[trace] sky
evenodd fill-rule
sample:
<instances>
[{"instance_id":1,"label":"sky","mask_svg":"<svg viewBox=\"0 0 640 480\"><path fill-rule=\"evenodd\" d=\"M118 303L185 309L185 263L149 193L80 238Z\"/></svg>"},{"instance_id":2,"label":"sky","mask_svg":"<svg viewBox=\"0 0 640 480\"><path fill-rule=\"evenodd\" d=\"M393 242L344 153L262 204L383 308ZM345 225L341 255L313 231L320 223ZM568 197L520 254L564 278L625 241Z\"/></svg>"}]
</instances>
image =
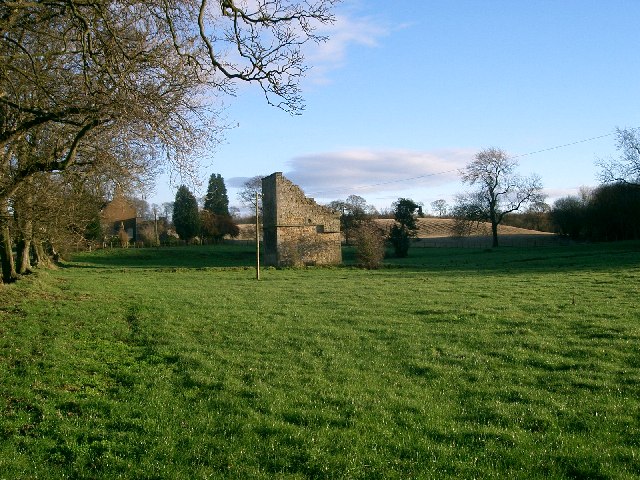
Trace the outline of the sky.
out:
<instances>
[{"instance_id":1,"label":"sky","mask_svg":"<svg viewBox=\"0 0 640 480\"><path fill-rule=\"evenodd\" d=\"M403 196L424 204L428 212L432 201L443 199L453 206L456 195L467 190L458 173L481 148L499 147L519 161L518 174L539 174L548 203L599 183L597 160L617 156L614 129L640 127L640 0L536 0L525 3L511 0L346 0L335 10L336 22L321 29L330 39L322 45L309 45L304 51L310 70L301 82L306 108L302 115L290 115L267 104L258 86L240 86L236 97L226 99L225 119L234 127L228 130L222 143L204 159L200 173L202 184L189 186L198 197L204 195L209 176L214 172L224 177L231 205L240 207L237 190L249 177L281 172L320 204L357 194L381 211ZM180 180L162 174L148 203L173 202Z\"/></svg>"}]
</instances>

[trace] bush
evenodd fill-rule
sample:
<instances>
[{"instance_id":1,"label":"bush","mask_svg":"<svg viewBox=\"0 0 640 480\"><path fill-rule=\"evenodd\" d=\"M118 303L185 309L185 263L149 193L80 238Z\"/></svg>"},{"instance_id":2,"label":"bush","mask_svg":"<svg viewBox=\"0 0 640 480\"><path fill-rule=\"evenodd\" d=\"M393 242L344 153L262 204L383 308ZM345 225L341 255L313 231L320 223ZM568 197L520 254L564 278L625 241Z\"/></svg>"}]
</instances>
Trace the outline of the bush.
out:
<instances>
[{"instance_id":1,"label":"bush","mask_svg":"<svg viewBox=\"0 0 640 480\"><path fill-rule=\"evenodd\" d=\"M400 258L408 257L408 252L410 245L410 233L404 226L396 224L392 226L391 231L390 229L389 239L394 249L395 255Z\"/></svg>"},{"instance_id":2,"label":"bush","mask_svg":"<svg viewBox=\"0 0 640 480\"><path fill-rule=\"evenodd\" d=\"M356 249L356 257L359 265L364 268L369 269L376 269L380 267L385 253L385 236L384 231L379 228L374 222L371 221L362 222L354 231L354 241Z\"/></svg>"},{"instance_id":3,"label":"bush","mask_svg":"<svg viewBox=\"0 0 640 480\"><path fill-rule=\"evenodd\" d=\"M421 205L410 199L401 198L393 203L394 211L394 217L395 223L390 230L389 235L389 240L394 248L396 256L402 258L407 256L410 245L410 238L415 237L418 229L416 219L416 211L419 216L423 216Z\"/></svg>"},{"instance_id":4,"label":"bush","mask_svg":"<svg viewBox=\"0 0 640 480\"><path fill-rule=\"evenodd\" d=\"M129 244L129 237L125 229L121 228L118 233L119 243L120 241L120 246L123 248L127 248Z\"/></svg>"}]
</instances>

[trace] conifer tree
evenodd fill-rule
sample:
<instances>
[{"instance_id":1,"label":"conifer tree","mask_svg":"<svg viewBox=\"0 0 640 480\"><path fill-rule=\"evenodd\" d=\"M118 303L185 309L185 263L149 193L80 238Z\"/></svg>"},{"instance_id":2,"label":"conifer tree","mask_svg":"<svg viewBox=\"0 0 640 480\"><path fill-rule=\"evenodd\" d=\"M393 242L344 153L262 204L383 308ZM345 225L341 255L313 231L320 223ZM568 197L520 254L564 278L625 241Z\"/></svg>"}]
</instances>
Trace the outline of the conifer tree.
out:
<instances>
[{"instance_id":1,"label":"conifer tree","mask_svg":"<svg viewBox=\"0 0 640 480\"><path fill-rule=\"evenodd\" d=\"M200 229L200 219L197 201L195 197L186 186L181 185L176 194L173 211L173 222L177 233L182 240L190 240L198 234Z\"/></svg>"},{"instance_id":2,"label":"conifer tree","mask_svg":"<svg viewBox=\"0 0 640 480\"><path fill-rule=\"evenodd\" d=\"M229 201L226 188L223 177L219 174L212 174L210 177L206 197L205 195L204 209L216 215L230 216L229 209Z\"/></svg>"}]
</instances>

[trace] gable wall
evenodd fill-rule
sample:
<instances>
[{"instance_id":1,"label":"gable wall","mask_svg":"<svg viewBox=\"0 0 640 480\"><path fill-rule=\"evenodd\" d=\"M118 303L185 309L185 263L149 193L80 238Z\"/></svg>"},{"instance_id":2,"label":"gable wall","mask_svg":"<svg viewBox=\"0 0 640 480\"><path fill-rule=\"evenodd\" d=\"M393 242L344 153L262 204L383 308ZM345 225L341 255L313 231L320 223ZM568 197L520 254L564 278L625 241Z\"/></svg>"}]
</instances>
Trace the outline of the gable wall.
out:
<instances>
[{"instance_id":1,"label":"gable wall","mask_svg":"<svg viewBox=\"0 0 640 480\"><path fill-rule=\"evenodd\" d=\"M283 176L279 171L265 178L262 183L263 201L264 261L266 265L332 265L341 263L340 215L329 208L319 205L312 199L306 197L301 189Z\"/></svg>"}]
</instances>

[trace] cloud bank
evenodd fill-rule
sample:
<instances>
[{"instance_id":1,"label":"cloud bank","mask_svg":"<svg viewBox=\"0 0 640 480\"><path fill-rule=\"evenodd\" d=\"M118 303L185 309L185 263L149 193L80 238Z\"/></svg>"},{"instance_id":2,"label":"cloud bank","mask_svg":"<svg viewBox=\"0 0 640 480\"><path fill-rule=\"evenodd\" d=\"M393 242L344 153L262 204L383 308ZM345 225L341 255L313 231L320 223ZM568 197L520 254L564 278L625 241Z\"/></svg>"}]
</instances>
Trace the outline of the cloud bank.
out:
<instances>
[{"instance_id":1,"label":"cloud bank","mask_svg":"<svg viewBox=\"0 0 640 480\"><path fill-rule=\"evenodd\" d=\"M462 149L433 151L416 151L400 149L387 150L352 149L340 151L310 154L296 157L287 162L290 168L284 175L303 188L308 195L320 198L340 198L351 194L362 195L367 193L400 192L416 188L432 187L459 181L458 171L472 158L474 151Z\"/></svg>"}]
</instances>

